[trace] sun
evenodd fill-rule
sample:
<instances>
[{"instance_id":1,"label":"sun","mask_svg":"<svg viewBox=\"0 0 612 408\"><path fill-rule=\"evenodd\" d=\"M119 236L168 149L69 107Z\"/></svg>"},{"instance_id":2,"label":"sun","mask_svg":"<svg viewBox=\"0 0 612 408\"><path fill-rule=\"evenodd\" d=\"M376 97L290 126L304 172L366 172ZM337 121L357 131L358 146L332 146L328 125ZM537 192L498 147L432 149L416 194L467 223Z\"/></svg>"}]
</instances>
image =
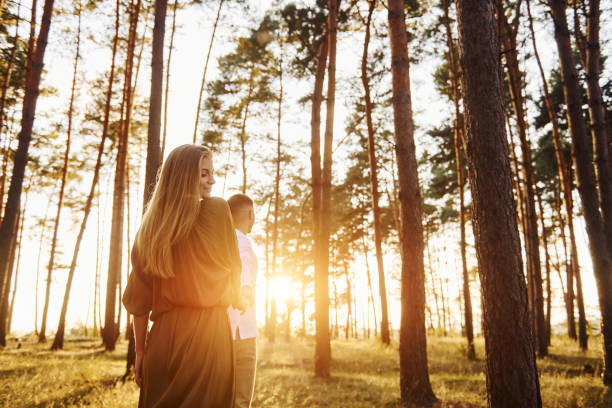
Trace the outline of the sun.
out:
<instances>
[{"instance_id":1,"label":"sun","mask_svg":"<svg viewBox=\"0 0 612 408\"><path fill-rule=\"evenodd\" d=\"M286 304L288 300L292 299L296 299L297 294L297 290L294 283L289 278L285 277L278 277L273 279L270 283L270 296L276 300L277 304L279 303Z\"/></svg>"}]
</instances>

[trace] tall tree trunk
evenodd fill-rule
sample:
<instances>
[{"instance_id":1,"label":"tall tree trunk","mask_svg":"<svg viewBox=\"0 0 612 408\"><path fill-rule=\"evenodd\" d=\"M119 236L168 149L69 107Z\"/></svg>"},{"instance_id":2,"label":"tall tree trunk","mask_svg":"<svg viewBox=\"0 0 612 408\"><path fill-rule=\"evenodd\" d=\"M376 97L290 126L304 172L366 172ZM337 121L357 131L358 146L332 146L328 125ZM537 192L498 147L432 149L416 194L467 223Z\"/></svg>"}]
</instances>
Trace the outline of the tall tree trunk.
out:
<instances>
[{"instance_id":1,"label":"tall tree trunk","mask_svg":"<svg viewBox=\"0 0 612 408\"><path fill-rule=\"evenodd\" d=\"M70 98L68 112L68 123L66 144L59 195L57 206L57 211L55 220L49 260L44 304L41 324L41 328L38 339L39 343L46 341L46 325L53 269L54 269L54 261L62 206L69 162L69 157L71 142L73 118L73 111L78 65L80 54L81 13L81 7L79 3L78 8L78 19L75 57L73 67L73 74ZM64 322L60 319L60 324L57 326L62 328L61 336L63 341L63 330ZM57 349L55 340L51 349ZM63 303L67 303L66 295ZM70 275L67 280L71 281ZM63 316L65 320L65 310Z\"/></svg>"},{"instance_id":2,"label":"tall tree trunk","mask_svg":"<svg viewBox=\"0 0 612 408\"><path fill-rule=\"evenodd\" d=\"M423 258L423 230L421 214L421 201L414 138L414 124L412 115L409 60L407 49L407 32L402 0L388 0L388 13L389 35L391 44L394 133L400 190L401 242L401 319L399 352L400 362L400 390L402 404L431 404L437 400L432 390L429 379L427 360L425 316L424 267Z\"/></svg>"},{"instance_id":3,"label":"tall tree trunk","mask_svg":"<svg viewBox=\"0 0 612 408\"><path fill-rule=\"evenodd\" d=\"M143 197L143 212L147 205L155 188L156 179L161 160L160 134L162 109L163 69L163 58L166 14L167 8L167 0L156 0L155 5L152 50L150 100L147 139L147 156L145 168L145 179ZM132 325L132 319L128 315L128 352L126 358L126 370L124 378L130 374L134 366L136 357L135 340ZM128 216L128 241L129 239L129 214ZM173 21L172 35L174 35L174 23ZM176 1L173 9L176 13Z\"/></svg>"},{"instance_id":4,"label":"tall tree trunk","mask_svg":"<svg viewBox=\"0 0 612 408\"><path fill-rule=\"evenodd\" d=\"M530 1L527 1L527 7L532 43L542 82L545 104L552 127L552 135L560 187L563 192L563 202L566 212L570 243L570 253L571 259L568 264L567 273L567 287L566 310L568 318L568 334L570 338L576 339L576 333L574 315L574 302L573 279L574 271L579 269L573 219L573 201L571 192L570 175L569 167L565 162L558 123L547 82L541 62L536 42L530 7ZM586 330L581 336L580 344L586 346ZM561 231L563 240L565 243L565 234L564 227Z\"/></svg>"},{"instance_id":5,"label":"tall tree trunk","mask_svg":"<svg viewBox=\"0 0 612 408\"><path fill-rule=\"evenodd\" d=\"M16 217L13 232L13 238L10 249L9 254L8 271L5 282L0 282L0 346L6 346L6 342L5 338L8 330L8 319L9 299L14 267L15 256L16 248L18 244L17 239L18 237L20 217ZM20 205L17 210L20 214Z\"/></svg>"},{"instance_id":6,"label":"tall tree trunk","mask_svg":"<svg viewBox=\"0 0 612 408\"><path fill-rule=\"evenodd\" d=\"M368 285L369 294L368 299L368 309L371 303L373 316L375 332L375 336L379 335L377 331L378 330L377 317L375 304L374 299L374 295L369 264L367 247L366 244L366 240L365 235L362 235L362 245L364 257L366 268L366 273ZM368 328L368 337L370 336L369 331L369 325ZM369 317L368 319L368 325L369 323Z\"/></svg>"},{"instance_id":7,"label":"tall tree trunk","mask_svg":"<svg viewBox=\"0 0 612 408\"><path fill-rule=\"evenodd\" d=\"M14 225L19 213L18 209L20 200L25 169L28 159L28 153L36 110L36 104L38 96L44 58L53 9L54 0L45 0L41 24L35 48L29 48L26 75L26 86L22 111L21 128L18 146L14 159L13 171L3 218L0 227L0 282L4 282L8 273L9 255L11 243L14 239ZM0 332L0 344L5 343L5 334ZM0 325L4 325L6 321L0 321ZM29 44L34 44L32 39Z\"/></svg>"},{"instance_id":8,"label":"tall tree trunk","mask_svg":"<svg viewBox=\"0 0 612 408\"><path fill-rule=\"evenodd\" d=\"M501 84L501 71L493 1L467 0L457 0L457 11L462 65L464 69L462 87L467 136L466 147L469 180L472 192L473 224L483 299L488 405L492 407L542 407L533 339L528 309L527 290L522 271L521 251L512 192L512 184L504 122L503 98Z\"/></svg>"},{"instance_id":9,"label":"tall tree trunk","mask_svg":"<svg viewBox=\"0 0 612 408\"><path fill-rule=\"evenodd\" d=\"M28 198L28 194L31 184L31 180L29 184L25 189L26 193L22 211L21 212L21 218L18 222L19 227L19 231L17 237L16 242L18 246L17 251L15 262L14 278L13 287L11 298L8 310L7 323L7 333L10 333L11 329L12 318L14 309L14 305L18 283L19 272L20 268L21 254L21 250L23 246L23 228L25 220L25 216L27 205Z\"/></svg>"},{"instance_id":10,"label":"tall tree trunk","mask_svg":"<svg viewBox=\"0 0 612 408\"><path fill-rule=\"evenodd\" d=\"M539 356L546 356L548 352L544 314L544 309L537 219L535 204L534 186L532 182L534 172L531 160L531 151L527 137L527 126L525 122L525 115L522 79L522 74L519 67L518 59L517 36L521 1L516 5L514 22L509 23L502 3L498 2L497 14L499 23L501 51L506 63L506 71L512 104L514 110L521 149L523 177L525 184L525 198L526 211L525 230L526 240L525 245L527 258L528 272L528 283L532 297L532 310L537 351Z\"/></svg>"},{"instance_id":11,"label":"tall tree trunk","mask_svg":"<svg viewBox=\"0 0 612 408\"><path fill-rule=\"evenodd\" d=\"M138 21L140 12L141 1L137 0L136 4L130 3L129 7L130 25L127 54L122 107L125 107L125 113L120 125L114 184L111 227L111 235L110 240L105 312L105 322L103 332L103 340L106 350L114 350L118 333L115 320L115 312L122 262L122 247L125 177L125 173L127 158L127 152L131 118L132 72ZM157 119L159 124L159 116Z\"/></svg>"},{"instance_id":12,"label":"tall tree trunk","mask_svg":"<svg viewBox=\"0 0 612 408\"><path fill-rule=\"evenodd\" d=\"M555 25L555 38L558 50L564 87L564 94L567 107L567 114L573 145L572 153L577 173L578 188L581 198L595 277L598 290L601 315L601 323L603 346L604 368L603 378L604 384L612 384L612 285L611 262L604 222L598 207L598 196L594 171L588 145L586 128L583 113L581 107L581 94L572 54L565 10L567 4L566 0L552 0L550 4L552 17Z\"/></svg>"},{"instance_id":13,"label":"tall tree trunk","mask_svg":"<svg viewBox=\"0 0 612 408\"><path fill-rule=\"evenodd\" d=\"M370 38L370 28L372 15L376 5L376 0L369 0L369 7L366 25L366 30L361 65L361 79L364 87L365 99L366 120L368 133L368 153L370 172L370 184L373 214L374 233L377 265L379 280L379 291L381 306L381 339L384 344L390 344L387 298L383 259L382 248L382 235L380 221L379 197L377 169L376 150L374 138L374 130L372 120L372 104L370 94L370 88L367 67L368 53L368 49Z\"/></svg>"},{"instance_id":14,"label":"tall tree trunk","mask_svg":"<svg viewBox=\"0 0 612 408\"><path fill-rule=\"evenodd\" d=\"M280 189L281 151L281 127L282 113L283 91L283 72L282 43L281 46L281 52L279 66L279 76L280 88L278 102L277 125L277 143L276 172L274 186L274 221L272 235L272 279L275 279L278 274L277 267L278 232L279 213ZM270 341L274 342L276 329L276 317L277 313L276 306L276 300L274 296L271 300L271 321L269 335Z\"/></svg>"},{"instance_id":15,"label":"tall tree trunk","mask_svg":"<svg viewBox=\"0 0 612 408\"><path fill-rule=\"evenodd\" d=\"M596 164L596 176L598 183L600 195L600 201L608 243L609 251L612 257L612 172L610 168L608 145L608 133L605 118L605 112L603 104L602 91L599 84L600 68L599 18L600 14L599 0L589 0L589 9L587 21L586 56L586 65L585 65L590 122L595 156L594 160Z\"/></svg>"},{"instance_id":16,"label":"tall tree trunk","mask_svg":"<svg viewBox=\"0 0 612 408\"><path fill-rule=\"evenodd\" d=\"M147 155L145 175L145 183L144 202L147 203L154 189L156 176L160 161L160 141L161 111L163 80L163 59L165 28L165 22L167 6L167 0L155 0L155 10L152 51L150 100L147 145Z\"/></svg>"},{"instance_id":17,"label":"tall tree trunk","mask_svg":"<svg viewBox=\"0 0 612 408\"><path fill-rule=\"evenodd\" d=\"M326 36L321 40L317 62L311 112L311 156L313 215L313 241L315 300L315 335L316 339L315 352L315 375L322 376L329 376L329 363L331 352L329 336L329 298L328 291L322 291L329 286L327 273L323 270L322 259L321 225L322 211L321 205L322 187L321 161L320 148L321 142L320 137L322 92L327 60L329 40Z\"/></svg>"},{"instance_id":18,"label":"tall tree trunk","mask_svg":"<svg viewBox=\"0 0 612 408\"><path fill-rule=\"evenodd\" d=\"M246 194L247 184L246 154L246 141L247 137L246 132L246 124L249 113L249 108L251 100L254 84L253 85L254 70L252 69L251 74L249 81L249 89L244 110L244 114L240 132L241 159L242 179L242 183L241 190L242 194Z\"/></svg>"},{"instance_id":19,"label":"tall tree trunk","mask_svg":"<svg viewBox=\"0 0 612 408\"><path fill-rule=\"evenodd\" d=\"M352 309L352 304L351 283L350 279L347 265L346 260L343 260L343 266L346 280L347 290L346 294L347 300L347 316L345 334L345 339L348 339L351 325Z\"/></svg>"},{"instance_id":20,"label":"tall tree trunk","mask_svg":"<svg viewBox=\"0 0 612 408\"><path fill-rule=\"evenodd\" d=\"M6 98L10 84L17 50L19 42L19 32L20 18L21 2L19 2L17 16L15 34L13 45L6 68L6 72L4 77L0 99L0 133L4 127L5 109ZM2 205L4 202L5 186L7 173L8 157L11 136L7 132L6 139L6 147L4 150L2 160L2 173L0 176L0 221L2 218ZM35 19L35 10L33 12L34 17ZM36 7L35 2L32 7Z\"/></svg>"},{"instance_id":21,"label":"tall tree trunk","mask_svg":"<svg viewBox=\"0 0 612 408\"><path fill-rule=\"evenodd\" d=\"M67 307L72 281L76 267L76 257L85 228L95 189L95 185L93 181L85 206L86 210L76 242L77 242L69 272L57 329L51 349L54 350L63 348L63 344L65 323L65 319L67 311ZM80 1L77 6L78 22L76 40L76 48L73 69L73 73L71 95L68 113L68 132L69 138L71 133L73 116L74 94L75 93L79 59L80 59L81 9ZM101 161L102 150L99 149L98 158L94 172L94 181L97 182L97 177Z\"/></svg>"},{"instance_id":22,"label":"tall tree trunk","mask_svg":"<svg viewBox=\"0 0 612 408\"><path fill-rule=\"evenodd\" d=\"M196 139L200 114L201 104L203 94L206 81L206 77L207 69L216 31L219 20L222 7L224 0L219 0L219 4L212 33L210 42L204 66L201 84L198 100L194 129L193 138L193 143L196 143Z\"/></svg>"},{"instance_id":23,"label":"tall tree trunk","mask_svg":"<svg viewBox=\"0 0 612 408\"><path fill-rule=\"evenodd\" d=\"M465 138L463 134L464 126L463 119L460 109L459 85L458 70L456 66L455 47L455 43L452 34L449 12L450 5L448 0L444 0L443 5L445 18L444 23L446 32L448 51L448 58L453 102L455 107L454 144L458 186L459 190L460 236L460 246L462 265L463 289L465 330L467 342L467 355L469 359L475 359L475 353L473 327L472 306L469 281L469 275L467 265L466 242L466 236L465 225L466 221L464 192L465 182L463 159L461 147Z\"/></svg>"},{"instance_id":24,"label":"tall tree trunk","mask_svg":"<svg viewBox=\"0 0 612 408\"><path fill-rule=\"evenodd\" d=\"M546 232L546 227L544 219L544 213L541 195L533 180L538 208L542 234L542 241L545 257L546 283L546 297L545 324L547 345L550 346L551 342L551 309L552 305L551 294L552 296L551 281L550 258L548 246L548 240Z\"/></svg>"},{"instance_id":25,"label":"tall tree trunk","mask_svg":"<svg viewBox=\"0 0 612 408\"><path fill-rule=\"evenodd\" d=\"M176 29L176 17L177 5L178 1L176 0L173 3L172 22L170 40L167 63L166 66L166 78L165 85L164 96L163 119L164 117L162 136L160 157L160 166L162 162L164 155L166 142L167 128L168 117L167 116L168 98L171 61L172 54L174 41L174 37Z\"/></svg>"},{"instance_id":26,"label":"tall tree trunk","mask_svg":"<svg viewBox=\"0 0 612 408\"><path fill-rule=\"evenodd\" d=\"M40 270L40 261L42 253L42 249L45 236L46 227L48 214L51 202L51 200L47 200L47 204L44 217L41 224L41 232L40 234L38 251L36 269L36 277L34 298L34 302L35 306L34 309L35 330L35 334L38 335L38 309L39 292Z\"/></svg>"},{"instance_id":27,"label":"tall tree trunk","mask_svg":"<svg viewBox=\"0 0 612 408\"><path fill-rule=\"evenodd\" d=\"M266 264L265 275L266 280L265 287L265 328L267 336L270 331L270 321L269 308L270 298L269 294L270 290L270 271L269 248L269 227L270 223L269 221L271 210L272 200L272 196L268 201L268 206L266 214L265 223L265 266Z\"/></svg>"},{"instance_id":28,"label":"tall tree trunk","mask_svg":"<svg viewBox=\"0 0 612 408\"><path fill-rule=\"evenodd\" d=\"M330 377L331 348L329 332L329 271L331 214L332 152L334 116L335 106L336 66L337 23L340 0L328 0L327 36L328 46L328 65L327 69L328 81L326 107L326 117L323 153L323 166L321 172L320 208L319 233L319 268L315 270L315 305L316 327L315 364L314 369L316 377Z\"/></svg>"}]
</instances>

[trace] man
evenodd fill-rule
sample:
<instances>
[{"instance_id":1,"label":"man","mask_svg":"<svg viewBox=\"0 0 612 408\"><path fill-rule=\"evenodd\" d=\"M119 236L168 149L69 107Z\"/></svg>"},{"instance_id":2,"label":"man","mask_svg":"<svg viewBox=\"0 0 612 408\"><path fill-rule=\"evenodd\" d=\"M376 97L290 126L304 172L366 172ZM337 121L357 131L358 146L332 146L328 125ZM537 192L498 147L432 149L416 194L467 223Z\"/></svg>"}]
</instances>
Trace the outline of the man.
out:
<instances>
[{"instance_id":1,"label":"man","mask_svg":"<svg viewBox=\"0 0 612 408\"><path fill-rule=\"evenodd\" d=\"M235 408L250 408L254 387L256 364L256 342L257 330L255 308L255 287L257 271L257 258L247 234L251 232L254 222L254 216L253 201L247 196L243 194L236 194L227 199L231 211L236 232L240 256L242 262L241 291L245 312L229 307L229 313L232 332L234 338L236 394Z\"/></svg>"}]
</instances>

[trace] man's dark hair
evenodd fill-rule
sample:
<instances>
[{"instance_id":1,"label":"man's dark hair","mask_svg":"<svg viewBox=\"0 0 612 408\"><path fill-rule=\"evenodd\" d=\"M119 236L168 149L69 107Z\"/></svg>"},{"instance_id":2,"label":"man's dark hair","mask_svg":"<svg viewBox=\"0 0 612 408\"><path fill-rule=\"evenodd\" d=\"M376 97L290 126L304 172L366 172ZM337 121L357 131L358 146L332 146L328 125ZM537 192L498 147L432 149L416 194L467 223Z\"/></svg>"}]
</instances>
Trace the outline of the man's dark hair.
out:
<instances>
[{"instance_id":1,"label":"man's dark hair","mask_svg":"<svg viewBox=\"0 0 612 408\"><path fill-rule=\"evenodd\" d=\"M253 207L253 200L245 194L235 194L228 199L228 204L230 208L232 214L235 215L239 211L247 207Z\"/></svg>"}]
</instances>

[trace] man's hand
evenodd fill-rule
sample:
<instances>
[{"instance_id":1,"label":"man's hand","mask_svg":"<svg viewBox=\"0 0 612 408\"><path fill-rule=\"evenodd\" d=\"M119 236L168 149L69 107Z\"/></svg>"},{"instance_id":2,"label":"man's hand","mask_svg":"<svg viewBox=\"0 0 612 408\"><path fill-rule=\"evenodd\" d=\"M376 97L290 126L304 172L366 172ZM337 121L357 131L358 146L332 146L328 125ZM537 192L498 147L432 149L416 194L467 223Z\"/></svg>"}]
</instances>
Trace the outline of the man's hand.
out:
<instances>
[{"instance_id":1,"label":"man's hand","mask_svg":"<svg viewBox=\"0 0 612 408\"><path fill-rule=\"evenodd\" d=\"M242 286L241 291L241 295L244 303L246 307L250 307L254 305L254 291L252 286L245 285L247 286Z\"/></svg>"},{"instance_id":2,"label":"man's hand","mask_svg":"<svg viewBox=\"0 0 612 408\"><path fill-rule=\"evenodd\" d=\"M136 384L140 387L142 386L142 371L143 353L136 353L135 363L134 374Z\"/></svg>"}]
</instances>

